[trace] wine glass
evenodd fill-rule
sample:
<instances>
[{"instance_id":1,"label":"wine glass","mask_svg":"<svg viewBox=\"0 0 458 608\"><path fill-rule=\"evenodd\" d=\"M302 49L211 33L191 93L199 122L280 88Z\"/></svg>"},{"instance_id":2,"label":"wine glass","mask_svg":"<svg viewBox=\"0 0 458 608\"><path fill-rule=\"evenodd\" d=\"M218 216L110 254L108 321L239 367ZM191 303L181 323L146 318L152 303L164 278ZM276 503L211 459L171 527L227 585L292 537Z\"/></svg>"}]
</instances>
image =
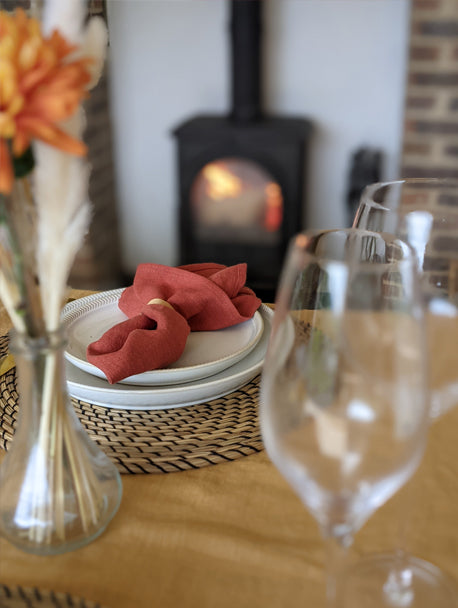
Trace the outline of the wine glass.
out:
<instances>
[{"instance_id":1,"label":"wine glass","mask_svg":"<svg viewBox=\"0 0 458 608\"><path fill-rule=\"evenodd\" d=\"M260 419L264 444L270 458L317 521L328 547L326 596L330 607L341 606L345 596L345 606L356 606L341 574L345 566L345 556L355 534L376 509L386 502L414 473L424 453L428 423L424 376L426 357L422 308L419 303L416 258L410 247L395 237L362 230L305 231L294 238L287 253L277 294L272 331L261 379Z\"/></svg>"},{"instance_id":2,"label":"wine glass","mask_svg":"<svg viewBox=\"0 0 458 608\"><path fill-rule=\"evenodd\" d=\"M391 233L410 243L416 252L420 278L421 293L426 313L427 340L430 351L436 354L429 361L429 413L431 421L437 419L458 404L458 180L417 178L372 184L365 188L352 226L359 228ZM409 519L407 512L402 512L397 547L394 553L373 556L372 560L367 560L366 580L371 586L374 578L380 581L380 589L390 605L424 607L436 605L442 608L458 607L458 590L451 578L431 563L407 554L405 547L407 526Z\"/></svg>"},{"instance_id":3,"label":"wine glass","mask_svg":"<svg viewBox=\"0 0 458 608\"><path fill-rule=\"evenodd\" d=\"M436 356L430 360L430 415L434 420L458 404L458 363L457 334L452 331L458 326L458 181L450 180L417 178L369 185L364 191L353 223L354 227L395 234L410 243L416 251L421 275L421 291L428 313L426 317L429 343ZM457 364L444 366L444 357ZM450 372L448 376L444 375L444 367Z\"/></svg>"}]
</instances>

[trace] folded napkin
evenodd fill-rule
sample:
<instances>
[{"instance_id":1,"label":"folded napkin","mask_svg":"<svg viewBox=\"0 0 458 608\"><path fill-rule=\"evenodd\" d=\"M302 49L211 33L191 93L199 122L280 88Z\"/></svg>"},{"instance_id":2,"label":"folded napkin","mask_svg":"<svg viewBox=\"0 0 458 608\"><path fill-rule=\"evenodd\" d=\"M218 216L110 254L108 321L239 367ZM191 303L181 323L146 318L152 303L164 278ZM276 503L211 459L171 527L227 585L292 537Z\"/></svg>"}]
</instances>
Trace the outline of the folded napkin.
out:
<instances>
[{"instance_id":1,"label":"folded napkin","mask_svg":"<svg viewBox=\"0 0 458 608\"><path fill-rule=\"evenodd\" d=\"M245 286L246 276L246 264L239 264L229 267L212 263L181 266L176 268L155 264L139 264L132 286L122 292L118 306L130 318L111 328L100 339L88 345L86 355L88 361L103 371L111 384L132 375L166 367L178 359L183 352L190 331L205 331L222 329L249 320L262 303L252 290Z\"/></svg>"}]
</instances>

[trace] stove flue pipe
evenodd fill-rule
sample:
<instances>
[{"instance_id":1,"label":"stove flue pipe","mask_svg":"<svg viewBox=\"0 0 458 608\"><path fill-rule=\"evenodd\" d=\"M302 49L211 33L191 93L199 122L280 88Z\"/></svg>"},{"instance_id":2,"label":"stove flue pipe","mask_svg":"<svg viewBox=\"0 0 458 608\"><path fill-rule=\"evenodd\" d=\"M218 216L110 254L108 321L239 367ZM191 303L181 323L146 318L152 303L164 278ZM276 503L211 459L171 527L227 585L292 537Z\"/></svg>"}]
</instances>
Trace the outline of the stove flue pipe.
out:
<instances>
[{"instance_id":1,"label":"stove flue pipe","mask_svg":"<svg viewBox=\"0 0 458 608\"><path fill-rule=\"evenodd\" d=\"M231 66L232 106L231 119L238 122L256 121L262 117L261 105L261 39L262 29L261 16L262 0L231 0L231 20L230 27L231 49Z\"/></svg>"}]
</instances>

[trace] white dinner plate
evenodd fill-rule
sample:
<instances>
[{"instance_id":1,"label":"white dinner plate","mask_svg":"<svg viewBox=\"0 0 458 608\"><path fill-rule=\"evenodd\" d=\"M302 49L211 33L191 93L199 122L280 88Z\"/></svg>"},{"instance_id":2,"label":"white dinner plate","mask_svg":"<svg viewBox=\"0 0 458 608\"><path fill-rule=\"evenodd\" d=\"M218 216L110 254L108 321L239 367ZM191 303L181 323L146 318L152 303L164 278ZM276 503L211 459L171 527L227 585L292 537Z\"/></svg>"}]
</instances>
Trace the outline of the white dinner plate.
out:
<instances>
[{"instance_id":1,"label":"white dinner plate","mask_svg":"<svg viewBox=\"0 0 458 608\"><path fill-rule=\"evenodd\" d=\"M263 318L257 311L251 319L231 327L215 331L190 332L182 356L167 368L154 370L130 376L120 381L125 384L151 386L169 385L188 382L213 375L234 364L250 353L261 337L263 329ZM118 302L123 289L118 289L87 296L69 303L63 308L62 321L66 328L68 342L65 357L77 367L86 372L106 380L104 372L86 360L86 350L88 345L98 339L111 327L127 319L126 315L118 308Z\"/></svg>"},{"instance_id":2,"label":"white dinner plate","mask_svg":"<svg viewBox=\"0 0 458 608\"><path fill-rule=\"evenodd\" d=\"M196 404L220 397L236 390L251 380L261 371L267 347L270 334L273 311L262 304L259 310L264 322L264 329L261 337L257 344L251 352L237 363L208 378L197 380L183 384L155 387L136 386L123 384L109 384L104 380L83 371L67 361L66 368L68 390L70 395L92 404L121 409L138 410L144 410L165 409Z\"/></svg>"}]
</instances>

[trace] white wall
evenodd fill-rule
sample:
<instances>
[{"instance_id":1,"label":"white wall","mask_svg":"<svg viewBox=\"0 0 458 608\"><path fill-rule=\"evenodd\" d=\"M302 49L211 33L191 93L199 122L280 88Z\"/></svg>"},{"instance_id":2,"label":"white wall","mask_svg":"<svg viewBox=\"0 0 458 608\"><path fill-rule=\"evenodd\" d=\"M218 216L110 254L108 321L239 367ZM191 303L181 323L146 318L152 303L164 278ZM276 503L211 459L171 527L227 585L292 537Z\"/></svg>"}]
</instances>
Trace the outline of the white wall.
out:
<instances>
[{"instance_id":1,"label":"white wall","mask_svg":"<svg viewBox=\"0 0 458 608\"><path fill-rule=\"evenodd\" d=\"M401 143L410 0L265 0L265 86L264 107L269 112L287 116L295 114L310 118L316 126L310 152L307 220L310 227L337 227L345 224L345 202L351 154L362 144L382 148L386 157L385 178L397 177ZM229 14L227 0L108 0L113 123L115 136L124 265L127 272L134 272L139 262L177 263L177 195L175 143L170 131L180 122L198 113L227 113L230 103L228 21Z\"/></svg>"}]
</instances>

